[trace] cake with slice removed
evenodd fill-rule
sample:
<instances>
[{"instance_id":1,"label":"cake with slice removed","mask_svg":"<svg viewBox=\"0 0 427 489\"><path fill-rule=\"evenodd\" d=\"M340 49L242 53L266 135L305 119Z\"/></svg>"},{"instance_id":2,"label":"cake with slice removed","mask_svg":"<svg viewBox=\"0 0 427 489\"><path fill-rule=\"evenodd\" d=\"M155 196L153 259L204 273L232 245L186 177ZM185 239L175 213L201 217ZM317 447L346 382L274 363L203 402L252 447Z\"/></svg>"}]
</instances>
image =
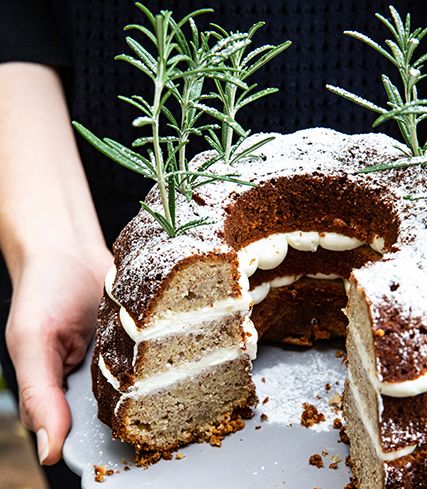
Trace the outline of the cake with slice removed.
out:
<instances>
[{"instance_id":1,"label":"cake with slice removed","mask_svg":"<svg viewBox=\"0 0 427 489\"><path fill-rule=\"evenodd\" d=\"M100 419L112 427L114 437L133 443L143 462L150 462L191 441L209 440L216 445L225 434L240 429L257 400L250 373L258 339L307 345L318 339L344 335L349 317L347 344L349 369L344 405L354 470L361 489L427 488L427 402L426 237L426 202L404 198L425 191L426 177L422 167L367 174L356 173L362 168L400 158L399 142L380 134L347 136L328 129L309 129L289 135L278 135L254 157L241 160L230 171L255 184L250 188L223 181L199 189L190 202L178 195L179 218L184 222L208 215L214 224L194 229L171 240L148 213L139 213L125 228L114 245L115 266L108 274L100 311L92 369L94 392L98 401ZM161 206L156 189L146 197L152 207ZM196 156L199 165L209 154Z\"/></svg>"}]
</instances>

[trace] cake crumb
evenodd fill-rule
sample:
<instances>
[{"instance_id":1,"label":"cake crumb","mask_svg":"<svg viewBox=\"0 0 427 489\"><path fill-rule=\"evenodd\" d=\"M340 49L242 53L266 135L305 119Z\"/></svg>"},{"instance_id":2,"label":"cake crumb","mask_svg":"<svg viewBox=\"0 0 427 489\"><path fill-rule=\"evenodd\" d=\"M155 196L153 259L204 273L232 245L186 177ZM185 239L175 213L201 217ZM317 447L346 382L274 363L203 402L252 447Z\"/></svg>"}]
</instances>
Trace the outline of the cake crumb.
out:
<instances>
[{"instance_id":1,"label":"cake crumb","mask_svg":"<svg viewBox=\"0 0 427 489\"><path fill-rule=\"evenodd\" d=\"M375 330L374 335L375 333L375 336L379 337L383 337L385 335L385 331L383 329L379 328L380 329Z\"/></svg>"},{"instance_id":2,"label":"cake crumb","mask_svg":"<svg viewBox=\"0 0 427 489\"><path fill-rule=\"evenodd\" d=\"M221 447L223 438L219 436L215 435L212 435L209 440L210 445L214 447Z\"/></svg>"},{"instance_id":3,"label":"cake crumb","mask_svg":"<svg viewBox=\"0 0 427 489\"><path fill-rule=\"evenodd\" d=\"M267 398L266 396L262 402L263 406L264 405L269 402L269 398L267 395Z\"/></svg>"},{"instance_id":4,"label":"cake crumb","mask_svg":"<svg viewBox=\"0 0 427 489\"><path fill-rule=\"evenodd\" d=\"M334 463L329 464L329 469L337 470L338 468L338 463L336 462L332 462Z\"/></svg>"},{"instance_id":5,"label":"cake crumb","mask_svg":"<svg viewBox=\"0 0 427 489\"><path fill-rule=\"evenodd\" d=\"M268 415L264 413L263 412L260 416L261 421L263 421L263 422L268 420Z\"/></svg>"},{"instance_id":6,"label":"cake crumb","mask_svg":"<svg viewBox=\"0 0 427 489\"><path fill-rule=\"evenodd\" d=\"M320 413L314 405L307 403L303 403L304 412L301 415L301 425L307 428L319 423L325 421L326 419L323 413Z\"/></svg>"},{"instance_id":7,"label":"cake crumb","mask_svg":"<svg viewBox=\"0 0 427 489\"><path fill-rule=\"evenodd\" d=\"M96 482L104 482L106 477L121 472L117 469L108 469L104 466L97 465L93 465L95 476L94 478Z\"/></svg>"},{"instance_id":8,"label":"cake crumb","mask_svg":"<svg viewBox=\"0 0 427 489\"><path fill-rule=\"evenodd\" d=\"M328 392L331 390L332 386L330 383L326 383L325 386L325 390Z\"/></svg>"},{"instance_id":9,"label":"cake crumb","mask_svg":"<svg viewBox=\"0 0 427 489\"><path fill-rule=\"evenodd\" d=\"M98 465L93 465L95 475L94 480L97 482L104 482L107 474L107 470L106 467Z\"/></svg>"},{"instance_id":10,"label":"cake crumb","mask_svg":"<svg viewBox=\"0 0 427 489\"><path fill-rule=\"evenodd\" d=\"M258 425L256 427L255 425L255 430L258 430L262 428L260 427L262 426Z\"/></svg>"},{"instance_id":11,"label":"cake crumb","mask_svg":"<svg viewBox=\"0 0 427 489\"><path fill-rule=\"evenodd\" d=\"M130 467L126 465L123 470L125 471L129 471L130 469Z\"/></svg>"},{"instance_id":12,"label":"cake crumb","mask_svg":"<svg viewBox=\"0 0 427 489\"><path fill-rule=\"evenodd\" d=\"M343 426L342 422L339 418L335 418L333 422L333 428L336 429L341 429Z\"/></svg>"},{"instance_id":13,"label":"cake crumb","mask_svg":"<svg viewBox=\"0 0 427 489\"><path fill-rule=\"evenodd\" d=\"M345 430L345 428L344 426L340 429L339 434L339 442L349 445L350 444L348 436Z\"/></svg>"},{"instance_id":14,"label":"cake crumb","mask_svg":"<svg viewBox=\"0 0 427 489\"><path fill-rule=\"evenodd\" d=\"M335 354L336 358L340 358L344 357L345 353L343 350L337 350Z\"/></svg>"},{"instance_id":15,"label":"cake crumb","mask_svg":"<svg viewBox=\"0 0 427 489\"><path fill-rule=\"evenodd\" d=\"M309 460L309 464L314 466L320 469L324 467L324 464L322 458L319 454L314 454L310 456Z\"/></svg>"},{"instance_id":16,"label":"cake crumb","mask_svg":"<svg viewBox=\"0 0 427 489\"><path fill-rule=\"evenodd\" d=\"M266 382L266 378L264 377L262 377L261 380L264 384Z\"/></svg>"},{"instance_id":17,"label":"cake crumb","mask_svg":"<svg viewBox=\"0 0 427 489\"><path fill-rule=\"evenodd\" d=\"M325 457L328 455L328 451L324 450L323 452L322 450L322 456Z\"/></svg>"},{"instance_id":18,"label":"cake crumb","mask_svg":"<svg viewBox=\"0 0 427 489\"><path fill-rule=\"evenodd\" d=\"M342 402L342 397L337 393L336 392L328 402L329 405L335 407L340 407Z\"/></svg>"},{"instance_id":19,"label":"cake crumb","mask_svg":"<svg viewBox=\"0 0 427 489\"><path fill-rule=\"evenodd\" d=\"M185 458L185 454L178 452L175 457L177 460L181 460Z\"/></svg>"}]
</instances>

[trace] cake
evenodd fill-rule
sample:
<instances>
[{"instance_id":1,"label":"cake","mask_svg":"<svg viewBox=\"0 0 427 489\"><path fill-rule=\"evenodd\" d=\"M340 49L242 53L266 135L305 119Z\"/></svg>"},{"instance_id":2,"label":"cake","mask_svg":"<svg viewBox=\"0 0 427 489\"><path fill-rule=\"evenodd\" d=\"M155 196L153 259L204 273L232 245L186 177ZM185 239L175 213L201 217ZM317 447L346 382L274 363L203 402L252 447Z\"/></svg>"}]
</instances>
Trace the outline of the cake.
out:
<instances>
[{"instance_id":1,"label":"cake","mask_svg":"<svg viewBox=\"0 0 427 489\"><path fill-rule=\"evenodd\" d=\"M182 222L208 215L212 223L171 239L148 213L140 212L122 231L114 246L114 267L108 272L100 310L92 368L94 394L98 402L100 419L111 427L114 437L133 444L143 463L151 463L190 442L207 440L216 445L226 433L241 429L257 400L251 377L251 363L255 358L258 338L271 342L310 345L316 340L347 335L348 371L344 399L344 411L350 443L353 471L361 489L427 488L427 382L426 203L419 195L426 187L426 174L421 166L364 174L357 173L361 168L402 158L402 147L398 142L382 134L346 135L327 129L308 129L289 135L278 134L253 157L241 160L229 169L217 162L212 171L237 174L254 187L221 181L199 188L190 201L179 195L177 206ZM146 198L152 207L160 206L158 193L154 188ZM204 152L195 159L198 165L210 156Z\"/></svg>"}]
</instances>

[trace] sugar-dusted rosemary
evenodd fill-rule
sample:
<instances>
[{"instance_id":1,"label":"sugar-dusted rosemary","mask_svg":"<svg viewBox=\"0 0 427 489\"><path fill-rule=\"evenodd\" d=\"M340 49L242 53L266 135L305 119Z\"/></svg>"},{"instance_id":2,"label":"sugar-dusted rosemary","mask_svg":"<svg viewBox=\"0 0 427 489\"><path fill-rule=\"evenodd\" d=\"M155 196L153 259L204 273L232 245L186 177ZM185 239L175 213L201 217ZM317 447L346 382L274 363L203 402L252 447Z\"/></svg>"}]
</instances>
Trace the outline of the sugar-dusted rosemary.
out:
<instances>
[{"instance_id":1,"label":"sugar-dusted rosemary","mask_svg":"<svg viewBox=\"0 0 427 489\"><path fill-rule=\"evenodd\" d=\"M176 212L176 193L180 192L189 200L197 187L218 180L225 180L247 185L253 184L240 180L235 173L220 175L208 170L218 159L230 163L247 156L270 138L242 151L233 150L232 143L233 131L240 135L239 146L249 133L238 124L235 117L239 108L275 90L269 89L259 92L251 97L247 93L257 85L248 86L244 79L285 49L290 43L276 47L266 46L253 51L246 64L235 65L235 59L242 61L243 54L252 41L252 37L256 29L252 28L248 33L228 33L216 25L214 30L202 32L198 29L195 18L213 10L203 9L192 12L177 22L169 10L154 14L143 4L135 3L144 16L144 25L134 24L126 26L124 30L135 30L144 36L143 45L132 37L127 37L126 41L134 55L121 54L115 58L130 64L145 74L154 85L153 97L150 101L139 95L118 98L139 110L141 115L134 119L133 126L150 129L150 134L134 140L131 149L109 138L100 139L81 124L73 122L75 129L101 152L117 163L155 182L159 192L163 212L159 212L142 201L141 206L160 224L171 238L181 234L192 228L207 224L209 219L204 218L177 225ZM215 147L217 154L197 168L190 168L186 153L186 147L192 137L204 137L218 140L217 131L227 134L227 145ZM213 81L215 87L224 87L235 94L240 90L242 95L237 101L233 99L233 111L227 107L207 107L205 100L215 98L206 86ZM221 123L202 123L200 117L206 113ZM172 111L170 107L179 107L178 111Z\"/></svg>"},{"instance_id":2,"label":"sugar-dusted rosemary","mask_svg":"<svg viewBox=\"0 0 427 489\"><path fill-rule=\"evenodd\" d=\"M383 56L397 68L400 76L402 89L399 89L386 75L382 74L382 82L388 99L387 104L388 108L381 107L344 89L330 85L326 85L330 91L381 115L373 122L373 128L390 119L396 121L407 147L404 153L404 157L396 162L373 166L362 169L359 173L365 173L396 168L427 164L427 142L420 143L418 135L418 125L427 118L427 99L418 98L417 84L427 76L422 73L424 64L427 60L427 53L414 60L415 52L423 38L427 35L427 28L417 28L411 31L411 18L408 13L404 22L396 9L390 5L391 21L377 13L376 16L391 33L391 38L384 41L387 46L383 47L367 36L356 31L344 31L345 34L363 42Z\"/></svg>"},{"instance_id":3,"label":"sugar-dusted rosemary","mask_svg":"<svg viewBox=\"0 0 427 489\"><path fill-rule=\"evenodd\" d=\"M234 52L223 63L231 68L234 75L241 83L234 83L215 77L216 92L211 93L211 98L219 100L222 111L217 110L204 104L197 104L198 108L208 113L222 122L221 138L218 137L215 131L209 130L209 134L206 138L212 148L222 155L225 162L231 164L254 151L274 138L266 138L249 147L241 148L243 142L251 131L246 131L239 125L229 125L222 119L224 114L230 119L235 120L238 112L245 106L263 97L277 92L278 88L268 88L256 91L258 84L247 85L247 80L267 63L283 52L291 45L291 41L286 41L278 45L265 45L247 52L250 46L250 42ZM218 25L212 24L214 30L213 34L220 42L224 42L231 34ZM257 31L264 26L265 22L258 22L251 27L247 34L247 39L251 40ZM239 139L233 145L233 136L235 132Z\"/></svg>"}]
</instances>

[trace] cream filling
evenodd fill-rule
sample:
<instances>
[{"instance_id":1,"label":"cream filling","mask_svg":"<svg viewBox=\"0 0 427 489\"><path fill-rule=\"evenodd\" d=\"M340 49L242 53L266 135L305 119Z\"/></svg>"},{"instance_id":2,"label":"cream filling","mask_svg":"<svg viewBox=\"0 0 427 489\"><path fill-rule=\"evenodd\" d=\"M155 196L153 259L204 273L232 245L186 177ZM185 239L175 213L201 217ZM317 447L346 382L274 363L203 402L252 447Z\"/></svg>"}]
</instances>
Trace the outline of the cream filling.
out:
<instances>
[{"instance_id":1,"label":"cream filling","mask_svg":"<svg viewBox=\"0 0 427 489\"><path fill-rule=\"evenodd\" d=\"M99 355L98 366L106 379L114 389L122 394L116 406L115 413L122 402L126 399L132 399L136 400L142 397L161 390L190 378L198 376L205 370L239 358L245 353L238 345L226 348L218 349L205 355L199 360L195 362L188 362L183 365L173 368L171 368L164 372L136 381L134 385L130 387L127 392L121 392L119 380L113 376L106 365L102 355Z\"/></svg>"},{"instance_id":2,"label":"cream filling","mask_svg":"<svg viewBox=\"0 0 427 489\"><path fill-rule=\"evenodd\" d=\"M281 287L288 286L299 280L304 275L287 275L289 276L277 277L269 282L265 282L259 285L250 291L253 299L254 305L261 303L268 295L272 288L277 288ZM306 276L311 278L318 279L333 280L341 278L339 275L333 274L328 274L319 273L315 274L307 274Z\"/></svg>"},{"instance_id":3,"label":"cream filling","mask_svg":"<svg viewBox=\"0 0 427 489\"><path fill-rule=\"evenodd\" d=\"M277 267L285 258L287 254L288 245L298 250L315 252L319 246L325 249L333 251L345 251L357 248L366 243L355 238L351 238L342 234L330 232L300 231L295 231L288 233L276 233L254 242L243 248L238 253L239 261L246 275L249 277L259 268L265 270L269 270ZM384 242L383 238L376 236L370 245L375 250L381 253L385 252Z\"/></svg>"},{"instance_id":4,"label":"cream filling","mask_svg":"<svg viewBox=\"0 0 427 489\"><path fill-rule=\"evenodd\" d=\"M349 385L354 399L359 416L371 440L375 450L378 456L382 461L386 462L395 460L413 453L417 447L417 445L410 445L401 449L387 452L383 451L379 439L378 433L374 429L366 414L366 411L359 391L353 379L351 371L349 368L348 373Z\"/></svg>"},{"instance_id":5,"label":"cream filling","mask_svg":"<svg viewBox=\"0 0 427 489\"><path fill-rule=\"evenodd\" d=\"M360 335L355 328L352 328L352 333L355 345L364 370L366 371L373 386L377 389L380 394L392 397L401 398L411 397L426 393L427 393L427 374L423 374L415 379L393 383L389 382L380 381L377 371L373 364Z\"/></svg>"},{"instance_id":6,"label":"cream filling","mask_svg":"<svg viewBox=\"0 0 427 489\"><path fill-rule=\"evenodd\" d=\"M98 360L98 366L104 377L116 391L120 391L120 383L117 378L112 375L105 362L102 355L100 353Z\"/></svg>"},{"instance_id":7,"label":"cream filling","mask_svg":"<svg viewBox=\"0 0 427 489\"><path fill-rule=\"evenodd\" d=\"M251 361L255 360L257 356L258 333L253 323L250 318L246 316L243 321L242 326L245 336L244 345L249 356Z\"/></svg>"},{"instance_id":8,"label":"cream filling","mask_svg":"<svg viewBox=\"0 0 427 489\"><path fill-rule=\"evenodd\" d=\"M212 305L193 310L180 312L169 311L160 317L154 317L146 327L142 329L138 328L133 319L129 314L124 307L120 308L119 316L123 327L126 332L134 342L138 343L144 341L152 340L175 334L182 334L194 331L196 326L204 322L210 322L239 312L243 315L249 315L252 308L253 300L251 295L246 291L242 290L242 297L234 298L229 298L213 303Z\"/></svg>"},{"instance_id":9,"label":"cream filling","mask_svg":"<svg viewBox=\"0 0 427 489\"><path fill-rule=\"evenodd\" d=\"M117 273L117 269L115 265L113 264L106 274L104 285L106 293L115 303L121 307L121 305L114 296L112 292L112 290L115 278Z\"/></svg>"},{"instance_id":10,"label":"cream filling","mask_svg":"<svg viewBox=\"0 0 427 489\"><path fill-rule=\"evenodd\" d=\"M382 394L387 396L400 398L416 396L427 392L427 373L426 373L413 380L403 381L394 383L390 382L381 382L381 390Z\"/></svg>"}]
</instances>

